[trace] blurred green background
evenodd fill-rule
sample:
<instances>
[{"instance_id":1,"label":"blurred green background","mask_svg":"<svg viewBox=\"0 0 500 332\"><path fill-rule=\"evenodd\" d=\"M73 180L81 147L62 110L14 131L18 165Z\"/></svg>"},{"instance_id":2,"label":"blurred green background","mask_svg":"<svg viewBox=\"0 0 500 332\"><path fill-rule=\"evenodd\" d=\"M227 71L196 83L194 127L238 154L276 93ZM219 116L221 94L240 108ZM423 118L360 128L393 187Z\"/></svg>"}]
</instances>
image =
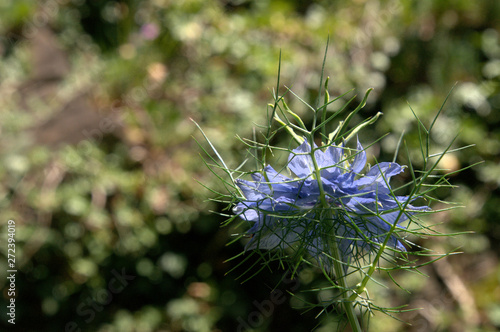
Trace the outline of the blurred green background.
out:
<instances>
[{"instance_id":1,"label":"blurred green background","mask_svg":"<svg viewBox=\"0 0 500 332\"><path fill-rule=\"evenodd\" d=\"M380 160L391 160L398 138L404 130L412 154L418 153L416 124L408 103L427 126L454 86L432 137L435 151L443 150L458 133L454 147L472 144L477 146L448 156L440 166L453 171L484 159L484 163L450 178L456 189L438 191L438 198L459 202L466 208L436 215L426 221L442 232L474 231L466 236L420 239L418 243L443 253L455 249L463 252L422 269L426 276L405 272L394 275L398 283L410 291L372 286L370 290L375 303L391 306L408 304L410 309L421 308L398 315L407 325L377 312L371 321L371 331L497 331L500 327L500 267L498 261L500 246L500 35L500 1L397 1L371 0L341 1L149 0L108 1L104 0L3 0L0 5L0 176L1 266L6 267L7 220L16 220L17 295L15 327L6 322L7 268L0 270L2 331L242 331L251 326L256 331L333 331L336 325L334 317L316 316L320 310L305 311L300 300L284 293L291 288L305 300L316 301L316 294L301 292L322 285L323 279L316 269L302 269L298 283L278 283L284 272L264 270L245 284L235 278L256 261L251 257L240 269L226 275L241 259L224 263L243 249L241 242L225 247L234 229L220 227L223 218L208 211L222 211L226 206L206 201L214 196L195 181L218 189L217 179L202 164L194 137L202 139L190 119L198 121L231 168L244 160L245 151L234 135L251 137L254 125L266 123L266 108L276 84L279 55L282 51L281 82L308 101L316 97L326 39L331 38L324 73L330 77L330 93L333 97L354 88L359 100L370 86L375 89L356 121L383 111L383 117L360 135L361 142L370 142L387 133L392 133L368 151ZM258 311L276 285L287 299L264 314ZM296 99L288 99L291 109L307 119L310 114Z\"/></svg>"}]
</instances>

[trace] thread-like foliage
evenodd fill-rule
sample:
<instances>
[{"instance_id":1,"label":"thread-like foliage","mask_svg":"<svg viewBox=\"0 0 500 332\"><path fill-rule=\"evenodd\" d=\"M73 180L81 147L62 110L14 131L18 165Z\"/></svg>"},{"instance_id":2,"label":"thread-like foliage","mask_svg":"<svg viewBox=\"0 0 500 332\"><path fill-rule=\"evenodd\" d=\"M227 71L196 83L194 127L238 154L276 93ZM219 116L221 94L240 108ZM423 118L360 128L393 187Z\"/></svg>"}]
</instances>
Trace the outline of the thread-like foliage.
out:
<instances>
[{"instance_id":1,"label":"thread-like foliage","mask_svg":"<svg viewBox=\"0 0 500 332\"><path fill-rule=\"evenodd\" d=\"M204 162L221 181L227 192L223 193L212 190L218 201L226 202L231 210L224 225L238 222L243 229L232 242L247 238L242 263L257 253L261 258L243 273L246 281L276 260L294 270L302 263L315 266L322 271L334 291L332 298L310 306L320 306L324 313L343 311L353 331L361 331L368 321L364 317L377 310L392 316L404 308L382 308L371 301L367 291L368 282L375 281L375 271L386 272L393 281L391 272L398 269L417 271L420 267L452 253L436 254L427 249L414 246L409 239L421 236L443 236L419 219L422 214L436 213L444 210L432 210L433 191L441 187L452 187L446 175L437 168L439 162L446 154L460 149L452 149L453 140L442 153L430 154L430 135L436 120L443 108L438 111L430 126L426 127L412 110L419 127L422 170L414 169L404 135L400 138L394 160L389 162L381 161L367 168L366 148L373 144L362 144L353 140L359 132L379 119L380 113L357 124L352 123L355 116L365 104L371 89L367 91L359 104L350 113L344 114L356 96L333 112L328 109L333 103L346 97L347 93L332 99L328 91L328 78L321 84L324 98L319 97L315 106L310 105L289 89L282 95L278 95L280 86L279 73L273 104L269 105L269 123L261 128L262 139L247 139L238 137L247 148L249 158L241 165L233 169L229 168L199 126L212 151L203 150L208 159ZM310 128L288 105L284 99L289 96L297 98L312 112L313 120ZM268 164L267 157L277 152L288 152L287 163L274 167ZM411 181L394 189L390 183L391 178L403 172L410 172ZM270 145L272 140L284 130L290 137L286 146ZM408 166L401 166L395 161L400 149L407 153ZM409 259L408 250L414 256L433 256L431 260L424 263ZM255 169L244 171L249 160L255 160ZM337 127L330 129L335 119ZM449 209L458 207L450 204Z\"/></svg>"}]
</instances>

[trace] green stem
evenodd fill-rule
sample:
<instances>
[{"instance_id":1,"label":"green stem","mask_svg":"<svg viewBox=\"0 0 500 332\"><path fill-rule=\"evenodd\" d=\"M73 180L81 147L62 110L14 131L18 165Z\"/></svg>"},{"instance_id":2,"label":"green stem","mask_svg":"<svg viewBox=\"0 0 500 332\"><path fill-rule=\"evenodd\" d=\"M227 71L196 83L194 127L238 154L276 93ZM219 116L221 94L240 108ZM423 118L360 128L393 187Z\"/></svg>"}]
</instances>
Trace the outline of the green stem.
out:
<instances>
[{"instance_id":1,"label":"green stem","mask_svg":"<svg viewBox=\"0 0 500 332\"><path fill-rule=\"evenodd\" d=\"M362 330L354 309L353 303L357 296L357 294L353 293L354 298L349 295L346 277L344 274L344 269L339 248L335 239L329 242L329 246L333 259L333 264L335 276L340 286L343 305L350 325L354 332L362 332ZM318 185L320 193L321 209L322 211L326 211L326 215L323 214L319 217L330 221L333 220L331 213L331 208L327 202L326 197L321 179L321 171L317 163L317 161L314 155L314 144L312 136L310 144L311 148L311 158L313 162L314 172ZM330 227L326 228L330 230Z\"/></svg>"},{"instance_id":2,"label":"green stem","mask_svg":"<svg viewBox=\"0 0 500 332\"><path fill-rule=\"evenodd\" d=\"M343 265L341 262L341 258L339 249L335 238L330 244L331 253L334 259L333 264L336 278L342 291L341 292L343 304L347 317L353 331L357 332L361 332L362 330L357 317L354 309L353 302L356 299L357 295L356 293L351 294L354 296L349 296L347 283Z\"/></svg>"}]
</instances>

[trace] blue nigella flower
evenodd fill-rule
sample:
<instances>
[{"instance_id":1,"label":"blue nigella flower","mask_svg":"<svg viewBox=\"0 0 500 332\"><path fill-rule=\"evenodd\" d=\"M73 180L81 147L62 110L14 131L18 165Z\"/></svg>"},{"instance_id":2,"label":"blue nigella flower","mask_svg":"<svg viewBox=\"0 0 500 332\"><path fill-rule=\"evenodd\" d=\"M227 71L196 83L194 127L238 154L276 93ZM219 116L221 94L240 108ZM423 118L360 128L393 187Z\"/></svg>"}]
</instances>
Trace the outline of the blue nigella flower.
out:
<instances>
[{"instance_id":1,"label":"blue nigella flower","mask_svg":"<svg viewBox=\"0 0 500 332\"><path fill-rule=\"evenodd\" d=\"M290 177L280 174L270 166L266 166L262 172L252 174L253 181L237 180L237 184L245 198L234 207L233 211L243 219L249 221L252 225L248 232L254 236L245 249L281 249L290 248L300 253L306 251L326 268L332 266L329 251L332 241L336 241L344 263L349 264L353 258L376 249L384 242L391 227L396 223L398 227L412 215L420 211L430 210L427 206L417 207L410 205L408 196L395 196L392 192L389 183L391 177L404 171L404 167L392 162L384 162L374 165L364 175L362 172L366 163L366 153L358 140L356 151L342 146L331 145L325 148L318 148L315 144L313 153L319 173L316 170L310 145L306 140L290 153L287 166L295 177ZM391 234L387 246L404 252L404 247L397 235ZM320 185L325 193L322 198Z\"/></svg>"}]
</instances>

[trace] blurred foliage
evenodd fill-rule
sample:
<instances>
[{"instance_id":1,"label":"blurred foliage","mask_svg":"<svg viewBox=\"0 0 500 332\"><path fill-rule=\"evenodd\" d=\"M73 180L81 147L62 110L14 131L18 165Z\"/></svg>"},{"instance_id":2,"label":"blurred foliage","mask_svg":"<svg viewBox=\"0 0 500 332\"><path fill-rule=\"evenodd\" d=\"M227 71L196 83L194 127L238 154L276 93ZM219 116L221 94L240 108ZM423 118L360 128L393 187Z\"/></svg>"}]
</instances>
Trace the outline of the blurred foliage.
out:
<instances>
[{"instance_id":1,"label":"blurred foliage","mask_svg":"<svg viewBox=\"0 0 500 332\"><path fill-rule=\"evenodd\" d=\"M237 166L245 157L244 148L233 135L252 136L255 124L266 124L266 105L271 101L281 51L281 82L309 102L316 98L323 54L328 36L330 40L325 72L329 77L332 97L351 88L361 97L369 86L375 89L357 121L382 110L384 117L361 134L360 141L371 141L391 132L368 151L379 160L391 160L400 135L404 132L414 166L418 167L418 130L408 103L421 120L427 125L452 90L436 128L434 148L442 151L458 133L454 146L476 145L442 159L442 168L454 170L485 160L484 164L449 178L459 188L440 192L441 198L462 203L466 208L437 215L434 221L443 232L472 231L476 233L449 239L430 237L424 245L441 252L459 247L464 253L423 269L429 277L404 273L395 275L398 283L412 292L374 287L370 296L394 306L409 303L409 308L424 308L399 315L412 326L378 314L371 321L373 331L494 331L500 328L500 269L498 262L500 235L500 93L500 1L435 1L357 0L347 5L341 1L150 0L109 1L105 0L10 0L0 3L0 178L1 234L7 234L6 220L16 220L18 280L16 329L24 331L176 331L234 331L246 323L257 331L331 331L337 324L333 317L314 318L318 312L303 312L300 299L318 301L305 291L323 284L317 271L305 268L300 272L298 297L286 296L286 303L274 306L271 315L260 315L258 309L283 276L264 271L246 283L236 280L238 271L225 275L237 262L223 262L243 250L239 243L226 248L232 230L218 227L222 219L208 211L227 208L205 200L212 195L195 181L216 188L216 180L203 165L193 136L200 137L189 119L198 121L230 165ZM291 109L307 119L307 112L297 100L290 100ZM6 269L0 272L1 286L6 286ZM410 163L402 152L399 160L404 164ZM290 285L281 284L277 287L284 292ZM2 304L9 298L4 288ZM122 290L112 287L121 280Z\"/></svg>"}]
</instances>

